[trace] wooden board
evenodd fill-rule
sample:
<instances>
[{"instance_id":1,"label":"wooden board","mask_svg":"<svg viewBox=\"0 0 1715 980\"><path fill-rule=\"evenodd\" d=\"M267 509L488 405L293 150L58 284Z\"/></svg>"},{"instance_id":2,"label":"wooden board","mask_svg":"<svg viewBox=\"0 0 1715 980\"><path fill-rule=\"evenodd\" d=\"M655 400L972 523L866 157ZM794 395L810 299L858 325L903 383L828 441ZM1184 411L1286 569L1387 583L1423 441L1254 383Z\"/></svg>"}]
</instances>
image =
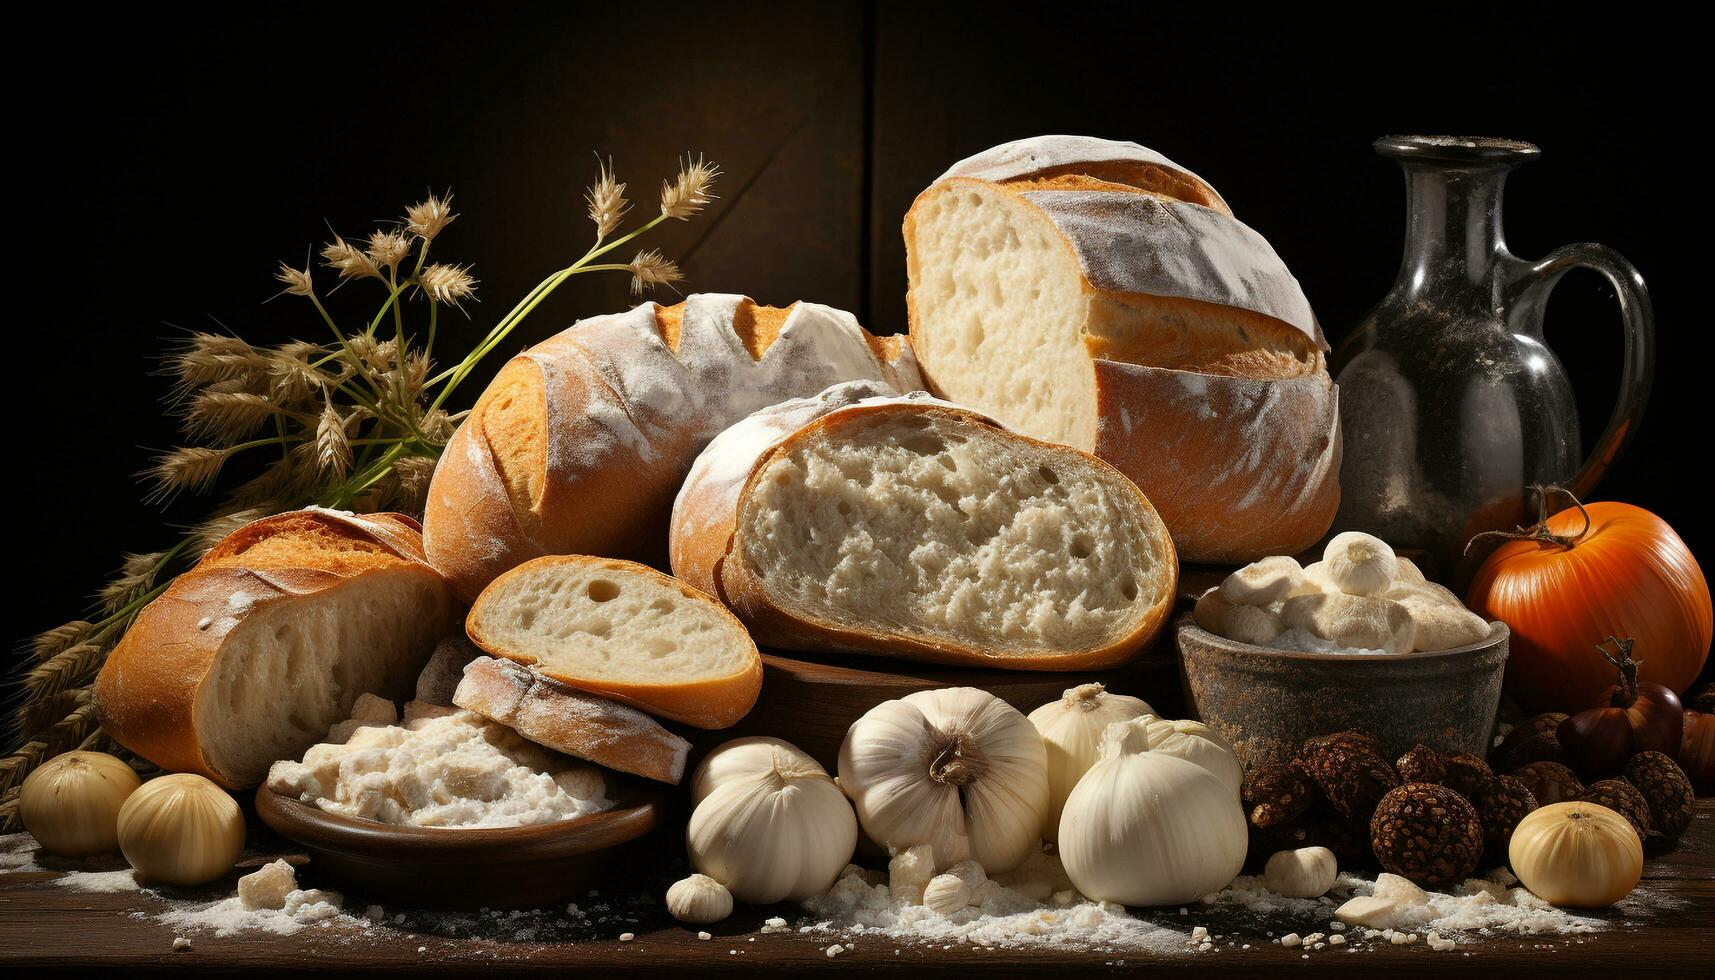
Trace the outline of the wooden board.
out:
<instances>
[{"instance_id":1,"label":"wooden board","mask_svg":"<svg viewBox=\"0 0 1715 980\"><path fill-rule=\"evenodd\" d=\"M1451 972L1568 976L1691 974L1707 968L1715 937L1715 800L1700 800L1697 820L1676 851L1650 858L1643 882L1623 909L1603 913L1611 928L1582 936L1497 936L1438 953L1419 943L1304 952L1279 946L1263 935L1326 926L1319 922L1225 918L1194 909L1187 919L1168 909L1153 917L1182 925L1203 924L1222 937L1215 950L1154 953L921 946L870 936L857 938L853 949L830 959L825 949L844 938L821 933L757 933L769 915L799 916L792 908L742 909L704 940L660 911L658 883L629 897L609 893L580 900L587 911L612 902L610 922L554 927L555 914L521 922L492 917L467 930L421 914L369 928L311 928L291 936L176 931L147 914L162 909L162 900L142 893L80 894L53 885L57 872L0 872L0 974L26 976L22 968L170 969L187 972L358 970L385 973L624 971L641 975L818 971L869 972L903 967L920 972L979 975L1079 970L1261 975L1314 970L1323 973L1445 976ZM182 953L171 950L175 935L188 935L193 946ZM616 940L625 930L636 934L632 943Z\"/></svg>"}]
</instances>

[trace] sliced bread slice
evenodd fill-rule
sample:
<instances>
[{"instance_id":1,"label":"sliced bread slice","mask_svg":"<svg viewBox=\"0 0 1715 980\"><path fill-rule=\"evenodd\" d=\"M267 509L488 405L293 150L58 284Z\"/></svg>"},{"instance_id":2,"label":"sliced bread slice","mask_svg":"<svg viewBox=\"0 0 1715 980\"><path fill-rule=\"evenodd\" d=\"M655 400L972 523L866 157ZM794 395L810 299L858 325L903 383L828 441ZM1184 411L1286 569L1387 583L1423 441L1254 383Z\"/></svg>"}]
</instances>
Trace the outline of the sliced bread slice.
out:
<instances>
[{"instance_id":1,"label":"sliced bread slice","mask_svg":"<svg viewBox=\"0 0 1715 980\"><path fill-rule=\"evenodd\" d=\"M468 664L452 700L455 704L508 727L535 743L612 769L675 785L682 779L690 744L639 710L576 690L511 661L481 656Z\"/></svg>"},{"instance_id":2,"label":"sliced bread slice","mask_svg":"<svg viewBox=\"0 0 1715 980\"><path fill-rule=\"evenodd\" d=\"M742 624L718 602L690 586L643 565L626 561L575 555L543 557L524 563L498 577L481 592L466 621L467 633L475 644L490 654L535 667L541 674L581 690L629 704L656 715L706 729L727 728L748 713L760 691L762 672L759 652Z\"/></svg>"},{"instance_id":3,"label":"sliced bread slice","mask_svg":"<svg viewBox=\"0 0 1715 980\"><path fill-rule=\"evenodd\" d=\"M1124 662L1139 653L1164 625L1176 590L1177 564L1171 536L1147 499L1118 470L1087 453L1014 434L984 416L923 395L850 399L857 392L832 389L815 399L798 399L757 413L713 442L681 493L675 523L675 570L690 581L709 581L763 643L801 649L867 652L948 663L1046 670L1089 670Z\"/></svg>"}]
</instances>

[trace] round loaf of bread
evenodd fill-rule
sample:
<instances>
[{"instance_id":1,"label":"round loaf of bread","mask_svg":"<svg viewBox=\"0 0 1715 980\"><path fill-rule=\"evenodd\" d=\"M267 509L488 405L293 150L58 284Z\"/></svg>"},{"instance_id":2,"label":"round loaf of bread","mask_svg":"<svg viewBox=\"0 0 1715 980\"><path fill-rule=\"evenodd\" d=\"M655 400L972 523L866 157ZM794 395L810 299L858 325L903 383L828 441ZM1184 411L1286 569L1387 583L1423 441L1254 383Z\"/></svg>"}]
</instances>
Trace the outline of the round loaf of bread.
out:
<instances>
[{"instance_id":1,"label":"round loaf of bread","mask_svg":"<svg viewBox=\"0 0 1715 980\"><path fill-rule=\"evenodd\" d=\"M812 303L767 308L739 295L700 294L669 308L647 302L625 313L589 318L515 357L501 369L452 438L435 472L426 501L424 537L428 557L468 603L500 573L537 556L567 554L596 555L659 563L665 558L667 521L674 496L695 456L716 434L761 406L817 392L838 381L870 378L902 392L923 387L908 346L899 337L875 338L848 313Z\"/></svg>"},{"instance_id":2,"label":"round loaf of bread","mask_svg":"<svg viewBox=\"0 0 1715 980\"><path fill-rule=\"evenodd\" d=\"M442 637L456 626L458 612L449 588L424 558L418 524L400 514L352 515L312 508L264 518L233 532L143 610L110 655L95 681L94 698L103 729L119 743L168 771L200 773L232 790L256 786L276 760L298 758L350 713L359 696L369 692L392 701L409 697L418 674Z\"/></svg>"},{"instance_id":3,"label":"round loaf of bread","mask_svg":"<svg viewBox=\"0 0 1715 980\"><path fill-rule=\"evenodd\" d=\"M1296 280L1264 239L1239 221L1209 184L1153 151L1131 143L1060 136L1023 140L995 148L956 164L918 197L903 223L908 260L910 336L930 391L988 414L1019 432L1093 452L1133 478L1168 524L1182 559L1238 563L1304 550L1325 534L1338 504L1339 435L1337 393L1324 364L1325 340Z\"/></svg>"},{"instance_id":4,"label":"round loaf of bread","mask_svg":"<svg viewBox=\"0 0 1715 980\"><path fill-rule=\"evenodd\" d=\"M796 649L871 653L945 663L1033 670L1096 670L1131 660L1161 630L1175 595L1177 567L1172 540L1147 498L1115 468L1086 453L1011 433L989 418L921 393L897 397L861 381L761 410L720 435L698 459L675 504L671 554L676 574L725 600L762 644Z\"/></svg>"}]
</instances>

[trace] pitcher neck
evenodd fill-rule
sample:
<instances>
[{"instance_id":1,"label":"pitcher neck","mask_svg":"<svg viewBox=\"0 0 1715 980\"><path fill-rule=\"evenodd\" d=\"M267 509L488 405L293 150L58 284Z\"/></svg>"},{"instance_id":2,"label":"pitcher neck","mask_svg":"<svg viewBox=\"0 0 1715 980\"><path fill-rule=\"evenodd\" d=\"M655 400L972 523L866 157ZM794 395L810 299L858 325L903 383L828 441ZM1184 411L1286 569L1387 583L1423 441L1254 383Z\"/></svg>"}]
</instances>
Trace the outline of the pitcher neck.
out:
<instances>
[{"instance_id":1,"label":"pitcher neck","mask_svg":"<svg viewBox=\"0 0 1715 980\"><path fill-rule=\"evenodd\" d=\"M1487 294L1492 289L1497 261L1509 255L1505 242L1502 217L1503 188L1510 166L1457 166L1425 161L1400 161L1405 173L1408 206L1405 245L1398 286L1410 294L1433 286L1443 294L1464 284L1475 292Z\"/></svg>"}]
</instances>

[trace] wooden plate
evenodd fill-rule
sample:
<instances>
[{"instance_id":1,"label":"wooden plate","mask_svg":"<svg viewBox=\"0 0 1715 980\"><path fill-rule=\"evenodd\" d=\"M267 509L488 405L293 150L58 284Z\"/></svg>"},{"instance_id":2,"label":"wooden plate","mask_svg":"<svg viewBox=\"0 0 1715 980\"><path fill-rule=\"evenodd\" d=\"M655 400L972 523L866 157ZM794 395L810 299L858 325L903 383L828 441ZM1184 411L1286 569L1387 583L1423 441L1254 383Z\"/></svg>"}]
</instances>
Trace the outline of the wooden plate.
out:
<instances>
[{"instance_id":1,"label":"wooden plate","mask_svg":"<svg viewBox=\"0 0 1715 980\"><path fill-rule=\"evenodd\" d=\"M269 828L307 848L315 869L335 879L340 888L351 893L417 908L465 909L535 907L557 903L591 888L607 888L635 843L663 824L671 790L667 787L608 775L616 808L581 818L523 827L478 829L401 827L331 813L260 787L255 798L258 816Z\"/></svg>"}]
</instances>

